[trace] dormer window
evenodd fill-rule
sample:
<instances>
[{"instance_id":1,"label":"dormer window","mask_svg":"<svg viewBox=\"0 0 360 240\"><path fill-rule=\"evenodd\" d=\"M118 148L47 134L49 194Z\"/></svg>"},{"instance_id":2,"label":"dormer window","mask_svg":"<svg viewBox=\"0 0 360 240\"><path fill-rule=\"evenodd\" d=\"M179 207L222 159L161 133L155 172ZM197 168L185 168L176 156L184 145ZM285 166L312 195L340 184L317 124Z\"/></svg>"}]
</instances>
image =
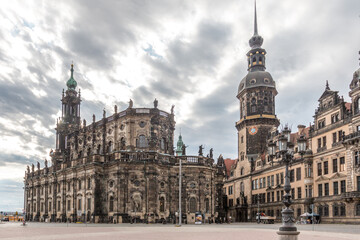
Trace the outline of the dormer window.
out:
<instances>
[{"instance_id":1,"label":"dormer window","mask_svg":"<svg viewBox=\"0 0 360 240\"><path fill-rule=\"evenodd\" d=\"M331 123L335 123L339 121L339 113L334 113L336 114L331 115Z\"/></svg>"},{"instance_id":2,"label":"dormer window","mask_svg":"<svg viewBox=\"0 0 360 240\"><path fill-rule=\"evenodd\" d=\"M324 128L325 126L325 119L322 119L318 121L318 129Z\"/></svg>"}]
</instances>

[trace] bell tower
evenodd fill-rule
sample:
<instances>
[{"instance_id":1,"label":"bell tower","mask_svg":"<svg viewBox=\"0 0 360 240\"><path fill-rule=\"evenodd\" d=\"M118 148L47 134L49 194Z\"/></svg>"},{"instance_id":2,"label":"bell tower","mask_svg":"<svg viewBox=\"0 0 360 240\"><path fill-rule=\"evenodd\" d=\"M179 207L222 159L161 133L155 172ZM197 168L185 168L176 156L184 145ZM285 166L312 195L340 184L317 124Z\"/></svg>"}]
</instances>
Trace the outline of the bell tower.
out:
<instances>
[{"instance_id":1,"label":"bell tower","mask_svg":"<svg viewBox=\"0 0 360 240\"><path fill-rule=\"evenodd\" d=\"M57 152L64 152L68 145L67 140L68 134L79 130L80 126L80 109L81 97L80 88L78 92L76 90L77 83L73 76L74 68L73 70L73 63L70 70L72 74L66 84L67 88L66 93L63 89L61 103L62 101L62 115L60 119L57 123L56 130L56 148Z\"/></svg>"},{"instance_id":2,"label":"bell tower","mask_svg":"<svg viewBox=\"0 0 360 240\"><path fill-rule=\"evenodd\" d=\"M277 93L275 82L269 72L265 71L266 67L266 50L262 48L263 39L258 33L256 2L255 2L254 25L254 33L248 42L251 48L246 55L247 56L248 72L246 76L241 81L239 85L237 97L240 103L240 120L235 124L238 131L238 153L239 163L246 174L252 171L256 160L266 151L267 137L271 130L279 125L279 121L275 114L275 97Z\"/></svg>"}]
</instances>

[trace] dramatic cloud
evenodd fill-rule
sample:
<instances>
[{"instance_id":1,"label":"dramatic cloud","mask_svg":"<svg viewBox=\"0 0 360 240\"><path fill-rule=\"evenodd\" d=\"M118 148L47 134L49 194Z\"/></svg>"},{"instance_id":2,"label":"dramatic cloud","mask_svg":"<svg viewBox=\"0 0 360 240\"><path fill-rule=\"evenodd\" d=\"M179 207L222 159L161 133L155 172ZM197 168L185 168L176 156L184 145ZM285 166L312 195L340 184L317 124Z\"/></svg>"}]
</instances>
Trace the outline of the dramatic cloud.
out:
<instances>
[{"instance_id":1,"label":"dramatic cloud","mask_svg":"<svg viewBox=\"0 0 360 240\"><path fill-rule=\"evenodd\" d=\"M159 107L167 111L175 104L176 122L176 141L181 129L184 142L189 145L188 153L196 155L200 144L205 145L205 154L212 147L216 156L237 158L237 134L234 123L239 120L239 103L236 98L238 85L246 73L246 53L249 49L248 42L253 32L253 1L226 0L222 1L102 1L91 0L61 1L6 1L0 10L0 183L0 210L20 210L22 206L22 182L26 165L42 163L55 143L55 123L61 112L60 102L62 91L69 76L70 63L74 61L75 69L74 76L82 93L81 117L90 122L93 113L99 118L104 107L109 115L117 103L119 110L126 108L129 98L133 99L135 107L151 107L155 98L159 99ZM263 46L267 51L267 69L272 75L277 84L276 113L282 123L289 123L295 129L298 124L308 125L311 121L327 79L332 90L337 90L349 102L348 91L353 72L358 68L360 2L355 0L325 2L318 0L292 1L260 1L258 5L259 32L264 38Z\"/></svg>"}]
</instances>

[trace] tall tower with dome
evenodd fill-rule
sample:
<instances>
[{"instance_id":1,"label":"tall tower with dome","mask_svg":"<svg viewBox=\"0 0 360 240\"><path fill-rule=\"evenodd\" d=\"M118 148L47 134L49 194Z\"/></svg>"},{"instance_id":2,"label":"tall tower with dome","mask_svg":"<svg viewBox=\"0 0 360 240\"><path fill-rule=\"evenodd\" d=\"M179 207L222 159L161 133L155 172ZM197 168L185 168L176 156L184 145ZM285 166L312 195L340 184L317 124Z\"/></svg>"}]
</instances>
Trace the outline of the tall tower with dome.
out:
<instances>
[{"instance_id":1,"label":"tall tower with dome","mask_svg":"<svg viewBox=\"0 0 360 240\"><path fill-rule=\"evenodd\" d=\"M266 71L266 50L262 48L263 39L258 33L256 3L255 4L254 29L254 33L248 42L251 48L247 54L248 73L241 81L239 85L237 96L240 102L240 120L235 124L238 131L238 150L239 164L242 169L242 174L246 174L252 171L254 162L266 151L266 140L271 129L279 125L279 121L275 114L275 97L277 94L276 85L270 73Z\"/></svg>"}]
</instances>

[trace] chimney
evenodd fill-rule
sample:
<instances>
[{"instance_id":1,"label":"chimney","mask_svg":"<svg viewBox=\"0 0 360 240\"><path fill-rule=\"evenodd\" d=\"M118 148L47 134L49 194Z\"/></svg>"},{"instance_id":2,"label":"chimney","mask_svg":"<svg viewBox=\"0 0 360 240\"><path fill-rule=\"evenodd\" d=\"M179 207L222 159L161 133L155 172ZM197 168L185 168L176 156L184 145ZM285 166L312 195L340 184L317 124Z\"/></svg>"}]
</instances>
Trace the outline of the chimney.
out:
<instances>
[{"instance_id":1,"label":"chimney","mask_svg":"<svg viewBox=\"0 0 360 240\"><path fill-rule=\"evenodd\" d=\"M305 128L305 125L300 125L296 126L298 127L298 134L301 135Z\"/></svg>"}]
</instances>

